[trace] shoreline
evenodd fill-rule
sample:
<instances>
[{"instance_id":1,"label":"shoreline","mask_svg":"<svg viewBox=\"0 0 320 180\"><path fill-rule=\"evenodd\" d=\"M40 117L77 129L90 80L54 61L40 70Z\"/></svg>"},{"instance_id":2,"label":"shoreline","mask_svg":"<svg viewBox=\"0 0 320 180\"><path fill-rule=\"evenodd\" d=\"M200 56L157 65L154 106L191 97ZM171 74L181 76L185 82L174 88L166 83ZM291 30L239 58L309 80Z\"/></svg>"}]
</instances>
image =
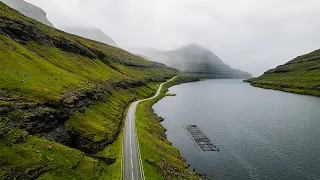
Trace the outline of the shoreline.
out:
<instances>
[{"instance_id":1,"label":"shoreline","mask_svg":"<svg viewBox=\"0 0 320 180\"><path fill-rule=\"evenodd\" d=\"M286 85L268 83L260 82L254 82L254 80L250 79L246 80L245 80L242 82L248 83L253 87L265 89L274 90L289 93L303 95L316 97L320 97L320 93L319 90L315 89L297 88L292 86Z\"/></svg>"},{"instance_id":2,"label":"shoreline","mask_svg":"<svg viewBox=\"0 0 320 180\"><path fill-rule=\"evenodd\" d=\"M161 123L164 119L156 114L155 113L152 108L155 103L156 103L164 97L168 96L172 96L172 94L167 94L169 88L173 86L178 85L185 83L201 81L202 79L192 76L178 76L176 79L163 85L163 87L158 97L149 101L143 102L138 105L136 115L137 130L139 138L142 160L143 165L146 179L150 178L165 179L170 179L174 178L183 179L205 179L205 177L195 172L190 170L190 166L191 167L181 155L179 150L173 146L171 142L167 139L166 130Z\"/></svg>"}]
</instances>

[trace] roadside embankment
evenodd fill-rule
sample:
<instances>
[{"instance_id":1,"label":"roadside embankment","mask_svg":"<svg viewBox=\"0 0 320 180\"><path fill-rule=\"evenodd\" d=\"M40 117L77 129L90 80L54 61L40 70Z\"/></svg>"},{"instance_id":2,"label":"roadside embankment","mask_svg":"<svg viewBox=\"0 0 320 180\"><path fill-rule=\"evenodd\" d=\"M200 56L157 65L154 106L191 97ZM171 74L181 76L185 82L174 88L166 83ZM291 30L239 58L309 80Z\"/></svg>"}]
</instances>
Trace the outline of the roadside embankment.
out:
<instances>
[{"instance_id":1,"label":"roadside embankment","mask_svg":"<svg viewBox=\"0 0 320 180\"><path fill-rule=\"evenodd\" d=\"M168 141L165 133L166 129L160 124L163 119L155 114L152 108L153 104L154 104L164 97L165 97L169 87L180 84L189 82L193 82L201 80L200 78L193 76L180 75L173 80L163 85L163 87L159 96L151 100L140 103L137 108L136 117L136 126L138 134L139 140L140 149L144 171L146 179L203 179L195 173L190 171L187 169L188 165L180 154L178 149L172 146L170 142Z\"/></svg>"}]
</instances>

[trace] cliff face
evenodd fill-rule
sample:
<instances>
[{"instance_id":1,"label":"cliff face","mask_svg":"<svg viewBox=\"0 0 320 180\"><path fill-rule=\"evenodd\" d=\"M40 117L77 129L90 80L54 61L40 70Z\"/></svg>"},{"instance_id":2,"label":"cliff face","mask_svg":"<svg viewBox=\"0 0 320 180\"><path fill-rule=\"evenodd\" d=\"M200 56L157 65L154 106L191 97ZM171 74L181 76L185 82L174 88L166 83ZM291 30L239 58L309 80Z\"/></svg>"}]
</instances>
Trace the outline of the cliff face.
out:
<instances>
[{"instance_id":1,"label":"cliff face","mask_svg":"<svg viewBox=\"0 0 320 180\"><path fill-rule=\"evenodd\" d=\"M12 8L18 11L24 15L34 19L40 22L49 26L53 27L52 23L47 19L46 14L42 9L36 6L22 0L0 0L2 2L6 4Z\"/></svg>"},{"instance_id":2,"label":"cliff face","mask_svg":"<svg viewBox=\"0 0 320 180\"><path fill-rule=\"evenodd\" d=\"M320 96L320 49L302 56L299 56L285 64L279 66L273 69L271 69L266 72L261 76L257 78L253 78L245 81L250 82L253 86L284 91L289 92L309 95Z\"/></svg>"},{"instance_id":3,"label":"cliff face","mask_svg":"<svg viewBox=\"0 0 320 180\"><path fill-rule=\"evenodd\" d=\"M65 31L73 34L77 35L93 40L101 42L112 46L117 47L117 45L115 41L108 36L103 33L99 28L87 27L75 27L71 28L71 27L69 28L64 28Z\"/></svg>"},{"instance_id":4,"label":"cliff face","mask_svg":"<svg viewBox=\"0 0 320 180\"><path fill-rule=\"evenodd\" d=\"M243 79L252 77L252 75L246 72L241 71L236 69L232 69L229 65L225 64L222 60L213 53L207 49L196 45L189 45L184 47L183 47L176 50L163 52L158 51L150 49L139 53L143 55L148 57L148 58L157 62L161 62L169 66L177 69L184 72L195 74L199 74L204 76L220 78L241 78Z\"/></svg>"}]
</instances>

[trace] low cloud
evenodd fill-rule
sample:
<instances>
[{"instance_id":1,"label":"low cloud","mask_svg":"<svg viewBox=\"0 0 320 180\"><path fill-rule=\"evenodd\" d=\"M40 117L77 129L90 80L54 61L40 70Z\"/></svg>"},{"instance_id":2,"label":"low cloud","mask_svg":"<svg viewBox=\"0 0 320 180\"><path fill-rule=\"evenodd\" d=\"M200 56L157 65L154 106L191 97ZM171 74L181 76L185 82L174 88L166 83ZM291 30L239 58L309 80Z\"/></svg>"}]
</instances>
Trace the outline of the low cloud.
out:
<instances>
[{"instance_id":1,"label":"low cloud","mask_svg":"<svg viewBox=\"0 0 320 180\"><path fill-rule=\"evenodd\" d=\"M115 40L119 46L124 48L137 47L151 47L162 50L174 49L187 44L194 43L201 45L211 50L224 61L233 67L258 75L269 69L286 62L297 56L320 48L320 20L320 0L314 0L189 0L116 0L44 0L25 0L40 7L46 11L49 19L56 27L77 26L91 26L98 27Z\"/></svg>"}]
</instances>

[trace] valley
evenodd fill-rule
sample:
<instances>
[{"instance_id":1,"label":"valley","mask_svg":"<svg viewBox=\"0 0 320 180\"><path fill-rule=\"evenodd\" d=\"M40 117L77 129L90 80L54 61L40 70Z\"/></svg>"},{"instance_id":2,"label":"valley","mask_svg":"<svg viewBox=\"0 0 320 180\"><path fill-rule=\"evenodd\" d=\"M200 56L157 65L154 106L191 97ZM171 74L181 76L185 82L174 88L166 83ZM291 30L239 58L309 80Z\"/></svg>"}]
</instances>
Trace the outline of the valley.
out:
<instances>
[{"instance_id":1,"label":"valley","mask_svg":"<svg viewBox=\"0 0 320 180\"><path fill-rule=\"evenodd\" d=\"M320 74L320 49L310 52L310 48L318 47L315 35L310 35L318 29L306 30L316 25L316 21L302 21L313 25L299 25L298 20L306 19L300 12L304 7L282 6L269 10L277 16L278 8L299 9L299 18L288 18L285 13L276 19L286 21L266 28L264 23L275 22L274 17L258 19L264 11L251 9L259 7L262 2L234 4L237 9L233 9L220 1L208 2L177 1L173 2L129 1L77 1L0 0L0 179L8 180L85 179L164 180L241 179L318 179L319 140ZM201 129L197 135L191 137L185 129L188 124ZM291 57L306 50L311 53L299 56L284 64L280 57ZM252 77L260 70L276 66L282 64L265 72L260 77ZM218 151L198 151L200 146L204 148ZM302 37L306 37L304 43L297 41ZM312 8L307 11L314 18ZM304 33L299 36L293 33L297 31ZM192 138L200 140L195 145ZM272 7L271 1L264 1ZM277 26L276 33L272 31Z\"/></svg>"}]
</instances>

